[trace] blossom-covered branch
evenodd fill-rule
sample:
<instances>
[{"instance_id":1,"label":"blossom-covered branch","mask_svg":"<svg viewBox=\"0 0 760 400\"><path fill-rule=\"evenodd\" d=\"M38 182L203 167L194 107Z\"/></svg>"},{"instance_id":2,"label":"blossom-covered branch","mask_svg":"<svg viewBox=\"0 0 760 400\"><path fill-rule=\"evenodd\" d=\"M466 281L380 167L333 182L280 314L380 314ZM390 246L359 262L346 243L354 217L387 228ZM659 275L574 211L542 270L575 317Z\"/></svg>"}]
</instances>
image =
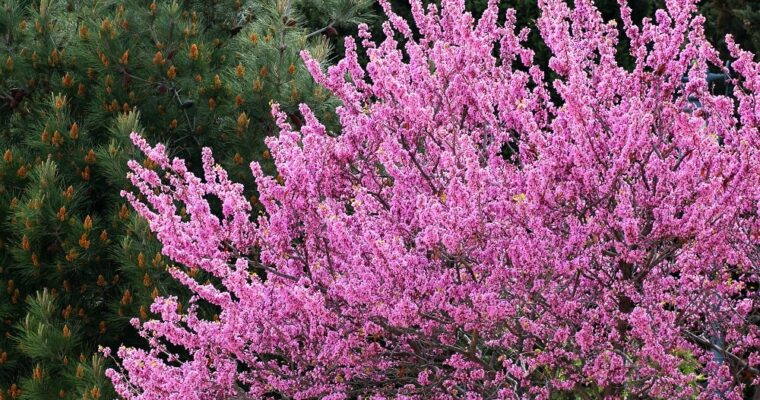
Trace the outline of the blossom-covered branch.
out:
<instances>
[{"instance_id":1,"label":"blossom-covered branch","mask_svg":"<svg viewBox=\"0 0 760 400\"><path fill-rule=\"evenodd\" d=\"M204 153L204 180L191 174L180 160L170 161L161 145L151 147L136 135L132 139L167 175L132 163L132 181L141 195L125 194L137 211L149 221L169 257L182 264L203 269L219 280L202 285L178 268L172 273L201 299L222 308L218 320L202 320L193 307L180 313L174 298L158 298L152 309L161 317L140 326L152 350L119 349L125 373L110 373L122 396L134 399L207 399L234 396L242 389L252 398L442 398L548 398L559 393L588 398L740 398L758 379L760 338L758 323L760 165L757 94L760 84L759 64L733 44L735 99L712 94L703 76L723 64L706 40L694 0L672 0L651 19L635 25L625 1L621 0L621 26L604 20L591 0L576 0L572 8L560 0L540 0L539 31L554 55L549 64L554 79L532 61L533 52L522 45L529 32L516 29L513 10L500 25L494 0L478 21L465 11L463 0L443 0L440 9L412 1L416 33L381 0L389 19L383 43L373 43L365 25L358 33L370 63L361 68L354 39L346 38L346 57L325 72L305 53L306 64L318 82L340 97L341 135L330 135L305 105L301 108L304 124L295 132L276 105L272 108L281 133L267 141L281 179L266 176L257 164L251 165L265 214L254 218L240 188ZM620 32L628 37L635 66L628 71L617 63ZM214 212L207 198L218 197L222 210ZM183 218L177 208L179 202L188 210Z\"/></svg>"}]
</instances>

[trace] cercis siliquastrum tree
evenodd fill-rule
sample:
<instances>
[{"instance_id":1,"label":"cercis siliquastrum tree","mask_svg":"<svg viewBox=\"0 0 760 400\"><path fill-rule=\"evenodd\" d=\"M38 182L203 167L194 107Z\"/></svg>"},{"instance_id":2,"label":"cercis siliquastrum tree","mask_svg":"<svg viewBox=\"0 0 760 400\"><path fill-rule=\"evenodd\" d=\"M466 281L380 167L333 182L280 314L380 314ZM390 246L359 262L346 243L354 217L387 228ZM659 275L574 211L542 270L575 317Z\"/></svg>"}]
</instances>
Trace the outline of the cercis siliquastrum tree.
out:
<instances>
[{"instance_id":1,"label":"cercis siliquastrum tree","mask_svg":"<svg viewBox=\"0 0 760 400\"><path fill-rule=\"evenodd\" d=\"M514 11L498 26L495 0L477 22L464 11L463 0L443 0L440 10L412 2L419 39L387 6L386 41L373 44L365 27L358 33L370 61L364 69L358 64L354 40L346 39L346 57L325 73L305 54L312 75L341 99L339 136L327 131L306 106L301 107L304 124L294 131L276 105L272 108L281 132L267 141L280 177L268 177L257 163L251 165L265 213L254 217L240 185L231 182L208 150L203 155L205 177L190 174L181 159L170 160L163 145L152 147L137 134L132 139L164 172L132 164L131 180L140 194L124 193L140 215L148 220L171 260L213 274L213 281L196 282L183 266L172 269L173 276L194 291L196 304L211 303L220 309L217 319L200 319L194 307L178 309L175 298L158 298L151 308L161 317L140 326L152 349L119 349L123 370L110 374L122 396L135 399L208 398L245 395L254 398L544 398L740 398L753 392L760 366L758 318L760 159L759 116L760 65L732 43L734 98L712 94L703 76L723 64L705 38L694 0L672 0L650 20L634 23L627 2L621 1L621 26L602 19L590 0L575 0L573 8L560 0L540 0L539 31L554 55L548 65L557 77L548 83L545 71L532 63L532 51L520 45L528 32L516 29ZM630 40L635 66L629 71L617 65L615 46L622 31Z\"/></svg>"}]
</instances>

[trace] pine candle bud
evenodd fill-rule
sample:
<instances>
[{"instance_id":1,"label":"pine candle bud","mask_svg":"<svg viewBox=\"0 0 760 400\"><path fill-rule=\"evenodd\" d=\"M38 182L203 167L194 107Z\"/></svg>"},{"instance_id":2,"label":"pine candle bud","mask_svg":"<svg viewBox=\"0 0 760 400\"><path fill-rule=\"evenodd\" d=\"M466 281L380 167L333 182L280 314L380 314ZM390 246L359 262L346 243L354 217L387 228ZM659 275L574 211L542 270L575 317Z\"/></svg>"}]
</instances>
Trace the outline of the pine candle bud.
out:
<instances>
[{"instance_id":1,"label":"pine candle bud","mask_svg":"<svg viewBox=\"0 0 760 400\"><path fill-rule=\"evenodd\" d=\"M29 241L28 237L24 234L22 237L22 243L21 241L22 249L25 251L29 251L31 247L30 241Z\"/></svg>"},{"instance_id":2,"label":"pine candle bud","mask_svg":"<svg viewBox=\"0 0 760 400\"><path fill-rule=\"evenodd\" d=\"M258 44L258 37L256 33L252 33L249 37L250 41L255 45Z\"/></svg>"},{"instance_id":3,"label":"pine candle bud","mask_svg":"<svg viewBox=\"0 0 760 400\"><path fill-rule=\"evenodd\" d=\"M8 71L12 71L14 67L14 61L12 57L10 56L8 56L6 60L6 68Z\"/></svg>"},{"instance_id":4,"label":"pine candle bud","mask_svg":"<svg viewBox=\"0 0 760 400\"><path fill-rule=\"evenodd\" d=\"M249 127L250 121L245 112L244 112L240 114L239 115L237 119L237 129L239 133L241 133L246 129Z\"/></svg>"},{"instance_id":5,"label":"pine candle bud","mask_svg":"<svg viewBox=\"0 0 760 400\"><path fill-rule=\"evenodd\" d=\"M62 109L65 104L66 100L65 96L57 95L54 98L54 106L56 110L58 110Z\"/></svg>"},{"instance_id":6,"label":"pine candle bud","mask_svg":"<svg viewBox=\"0 0 760 400\"><path fill-rule=\"evenodd\" d=\"M87 26L86 25L82 25L79 30L79 35L80 39L85 40L87 40L89 36L89 30Z\"/></svg>"},{"instance_id":7,"label":"pine candle bud","mask_svg":"<svg viewBox=\"0 0 760 400\"><path fill-rule=\"evenodd\" d=\"M63 138L58 130L55 130L52 137L52 142L53 146L59 147L62 143L63 145Z\"/></svg>"},{"instance_id":8,"label":"pine candle bud","mask_svg":"<svg viewBox=\"0 0 760 400\"><path fill-rule=\"evenodd\" d=\"M26 177L27 171L25 167L26 166L20 166L17 171L17 175L18 177L23 179Z\"/></svg>"},{"instance_id":9,"label":"pine candle bud","mask_svg":"<svg viewBox=\"0 0 760 400\"><path fill-rule=\"evenodd\" d=\"M240 78L244 77L245 73L245 68L242 64L238 64L235 69L235 73L238 78Z\"/></svg>"},{"instance_id":10,"label":"pine candle bud","mask_svg":"<svg viewBox=\"0 0 760 400\"><path fill-rule=\"evenodd\" d=\"M123 305L129 305L132 301L132 297L131 293L129 289L126 289L124 292L120 303Z\"/></svg>"},{"instance_id":11,"label":"pine candle bud","mask_svg":"<svg viewBox=\"0 0 760 400\"><path fill-rule=\"evenodd\" d=\"M296 70L296 68L294 64L292 62L288 68L288 72L291 76L295 74Z\"/></svg>"},{"instance_id":12,"label":"pine candle bud","mask_svg":"<svg viewBox=\"0 0 760 400\"><path fill-rule=\"evenodd\" d=\"M72 262L78 257L78 254L74 248L71 248L67 253L66 257L65 257L67 261Z\"/></svg>"},{"instance_id":13,"label":"pine candle bud","mask_svg":"<svg viewBox=\"0 0 760 400\"><path fill-rule=\"evenodd\" d=\"M177 73L176 67L172 65L168 70L167 72L167 76L169 79L173 79L176 77Z\"/></svg>"},{"instance_id":14,"label":"pine candle bud","mask_svg":"<svg viewBox=\"0 0 760 400\"><path fill-rule=\"evenodd\" d=\"M153 64L160 66L164 65L165 61L163 57L163 55L161 51L157 51L154 56L153 59Z\"/></svg>"},{"instance_id":15,"label":"pine candle bud","mask_svg":"<svg viewBox=\"0 0 760 400\"><path fill-rule=\"evenodd\" d=\"M209 110L213 112L215 110L216 104L215 100L212 96L212 98L209 98L208 103Z\"/></svg>"},{"instance_id":16,"label":"pine candle bud","mask_svg":"<svg viewBox=\"0 0 760 400\"><path fill-rule=\"evenodd\" d=\"M71 336L71 332L67 324L65 324L63 328L62 334L64 338L68 338Z\"/></svg>"},{"instance_id":17,"label":"pine candle bud","mask_svg":"<svg viewBox=\"0 0 760 400\"><path fill-rule=\"evenodd\" d=\"M106 230L102 230L99 236L99 241L100 239L101 243L106 243L108 240L108 234Z\"/></svg>"},{"instance_id":18,"label":"pine candle bud","mask_svg":"<svg viewBox=\"0 0 760 400\"><path fill-rule=\"evenodd\" d=\"M214 89L220 89L222 84L222 82L220 77L218 74L214 76L213 80L214 84L213 82Z\"/></svg>"},{"instance_id":19,"label":"pine candle bud","mask_svg":"<svg viewBox=\"0 0 760 400\"><path fill-rule=\"evenodd\" d=\"M73 197L74 189L72 185L69 185L66 190L64 194L64 197L68 200L70 201ZM65 208L64 209L65 211Z\"/></svg>"},{"instance_id":20,"label":"pine candle bud","mask_svg":"<svg viewBox=\"0 0 760 400\"><path fill-rule=\"evenodd\" d=\"M88 164L94 164L96 161L96 155L93 149L90 149L84 158L84 162Z\"/></svg>"},{"instance_id":21,"label":"pine candle bud","mask_svg":"<svg viewBox=\"0 0 760 400\"><path fill-rule=\"evenodd\" d=\"M81 247L86 250L89 249L91 243L89 239L88 238L86 233L83 233L80 237L79 242L78 242L80 246Z\"/></svg>"},{"instance_id":22,"label":"pine candle bud","mask_svg":"<svg viewBox=\"0 0 760 400\"><path fill-rule=\"evenodd\" d=\"M92 228L92 219L90 215L87 215L84 220L83 223L83 228L88 231L89 230Z\"/></svg>"},{"instance_id":23,"label":"pine candle bud","mask_svg":"<svg viewBox=\"0 0 760 400\"><path fill-rule=\"evenodd\" d=\"M69 133L71 138L74 139L78 139L79 127L77 122L75 122L71 125Z\"/></svg>"},{"instance_id":24,"label":"pine candle bud","mask_svg":"<svg viewBox=\"0 0 760 400\"><path fill-rule=\"evenodd\" d=\"M64 76L62 77L61 81L63 86L65 87L69 87L73 85L73 79L70 73L66 72Z\"/></svg>"},{"instance_id":25,"label":"pine candle bud","mask_svg":"<svg viewBox=\"0 0 760 400\"><path fill-rule=\"evenodd\" d=\"M126 49L120 58L119 61L119 63L123 65L127 65L129 60L129 49Z\"/></svg>"},{"instance_id":26,"label":"pine candle bud","mask_svg":"<svg viewBox=\"0 0 760 400\"><path fill-rule=\"evenodd\" d=\"M198 46L194 43L190 46L189 53L189 58L192 60L197 60L199 56L199 51Z\"/></svg>"},{"instance_id":27,"label":"pine candle bud","mask_svg":"<svg viewBox=\"0 0 760 400\"><path fill-rule=\"evenodd\" d=\"M101 274L99 274L97 279L96 281L96 285L100 287L105 287L107 283L105 277Z\"/></svg>"},{"instance_id":28,"label":"pine candle bud","mask_svg":"<svg viewBox=\"0 0 760 400\"><path fill-rule=\"evenodd\" d=\"M60 60L59 54L57 50L58 49L53 49L48 59L48 61L49 65L54 66L58 64Z\"/></svg>"},{"instance_id":29,"label":"pine candle bud","mask_svg":"<svg viewBox=\"0 0 760 400\"><path fill-rule=\"evenodd\" d=\"M145 273L143 279L143 284L146 288L147 287L151 286L152 282L152 280L149 274L147 273Z\"/></svg>"},{"instance_id":30,"label":"pine candle bud","mask_svg":"<svg viewBox=\"0 0 760 400\"><path fill-rule=\"evenodd\" d=\"M21 391L18 387L16 383L13 383L8 390L8 392L12 399L15 399L19 397L21 393Z\"/></svg>"},{"instance_id":31,"label":"pine candle bud","mask_svg":"<svg viewBox=\"0 0 760 400\"><path fill-rule=\"evenodd\" d=\"M266 78L268 71L266 66L262 66L261 70L260 71L260 75L262 78Z\"/></svg>"},{"instance_id":32,"label":"pine candle bud","mask_svg":"<svg viewBox=\"0 0 760 400\"><path fill-rule=\"evenodd\" d=\"M120 209L119 214L119 219L124 220L128 217L129 213L129 211L126 205L127 204L123 204Z\"/></svg>"},{"instance_id":33,"label":"pine candle bud","mask_svg":"<svg viewBox=\"0 0 760 400\"><path fill-rule=\"evenodd\" d=\"M33 379L36 381L41 381L43 376L42 368L41 368L40 364L37 364L33 371Z\"/></svg>"},{"instance_id":34,"label":"pine candle bud","mask_svg":"<svg viewBox=\"0 0 760 400\"><path fill-rule=\"evenodd\" d=\"M100 31L110 31L112 28L112 24L109 18L105 18L101 23L100 29L102 30Z\"/></svg>"}]
</instances>

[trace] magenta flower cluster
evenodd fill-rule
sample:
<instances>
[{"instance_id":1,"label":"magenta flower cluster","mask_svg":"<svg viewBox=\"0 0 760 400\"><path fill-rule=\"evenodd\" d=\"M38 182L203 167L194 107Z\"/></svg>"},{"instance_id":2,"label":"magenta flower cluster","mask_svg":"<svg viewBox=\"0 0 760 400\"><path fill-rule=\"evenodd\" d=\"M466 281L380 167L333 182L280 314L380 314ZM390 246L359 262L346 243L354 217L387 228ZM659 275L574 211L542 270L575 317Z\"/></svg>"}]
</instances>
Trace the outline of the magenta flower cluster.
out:
<instances>
[{"instance_id":1,"label":"magenta flower cluster","mask_svg":"<svg viewBox=\"0 0 760 400\"><path fill-rule=\"evenodd\" d=\"M626 0L620 0L622 24L604 20L591 0L538 0L542 15L536 25L553 55L546 70L533 62L534 52L523 45L529 31L516 29L514 10L500 24L495 0L477 21L465 11L464 0L442 0L439 8L412 1L415 31L382 0L387 16L384 42L374 43L364 25L358 36L370 62L361 67L355 41L347 37L345 58L325 72L307 53L303 57L316 80L340 98L340 134L329 133L308 108L302 105L303 125L294 130L276 104L272 109L281 132L267 141L281 179L266 176L256 162L251 167L265 212L255 216L241 185L232 182L206 149L203 154L203 178L192 174L181 159L170 160L163 145L152 147L136 133L132 140L159 167L152 169L130 162L135 193L123 193L163 243L163 252L178 264L202 270L213 279L199 282L182 266L170 272L194 294L192 305L179 308L175 297L157 298L151 309L160 318L136 325L150 342L150 350L119 348L122 369L108 371L120 395L128 399L312 398L338 399L517 399L584 398L739 399L759 381L760 357L760 65L731 41L733 96L713 95L704 76L724 65L703 35L703 17L696 14L696 0L667 0L652 20L633 21ZM622 68L616 48L623 33L628 39L634 67ZM218 307L218 318L203 319L198 312L199 301Z\"/></svg>"}]
</instances>

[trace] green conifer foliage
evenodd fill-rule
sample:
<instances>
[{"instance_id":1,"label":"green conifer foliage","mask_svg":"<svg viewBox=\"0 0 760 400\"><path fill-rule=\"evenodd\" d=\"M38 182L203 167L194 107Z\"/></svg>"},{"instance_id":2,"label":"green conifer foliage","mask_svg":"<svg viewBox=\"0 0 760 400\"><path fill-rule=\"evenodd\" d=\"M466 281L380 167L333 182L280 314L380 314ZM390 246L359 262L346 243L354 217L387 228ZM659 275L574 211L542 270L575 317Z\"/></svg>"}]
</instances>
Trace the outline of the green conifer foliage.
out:
<instances>
[{"instance_id":1,"label":"green conifer foliage","mask_svg":"<svg viewBox=\"0 0 760 400\"><path fill-rule=\"evenodd\" d=\"M140 131L153 142L166 142L172 154L188 158L194 169L201 146L211 146L221 163L246 184L252 202L256 204L256 191L250 179L249 162L269 159L262 139L275 132L269 104L279 102L297 124L296 106L307 102L323 120L330 120L337 104L326 91L315 85L302 63L299 52L306 49L326 63L339 36L370 16L371 3L365 0L188 0L182 1L0 0L0 183L0 399L86 399L113 398L113 392L102 375L108 361L95 354L99 345L141 344L129 322L131 318L151 319L149 306L156 295L170 293L182 294L165 272L168 265L144 221L131 212L118 192L128 187L126 161L139 157L128 138L129 132Z\"/></svg>"},{"instance_id":2,"label":"green conifer foliage","mask_svg":"<svg viewBox=\"0 0 760 400\"><path fill-rule=\"evenodd\" d=\"M741 44L744 49L757 53L760 48L760 2L752 0L705 0L701 6L706 19L706 32L725 54L725 43L724 38L727 33L732 33L737 43Z\"/></svg>"}]
</instances>

